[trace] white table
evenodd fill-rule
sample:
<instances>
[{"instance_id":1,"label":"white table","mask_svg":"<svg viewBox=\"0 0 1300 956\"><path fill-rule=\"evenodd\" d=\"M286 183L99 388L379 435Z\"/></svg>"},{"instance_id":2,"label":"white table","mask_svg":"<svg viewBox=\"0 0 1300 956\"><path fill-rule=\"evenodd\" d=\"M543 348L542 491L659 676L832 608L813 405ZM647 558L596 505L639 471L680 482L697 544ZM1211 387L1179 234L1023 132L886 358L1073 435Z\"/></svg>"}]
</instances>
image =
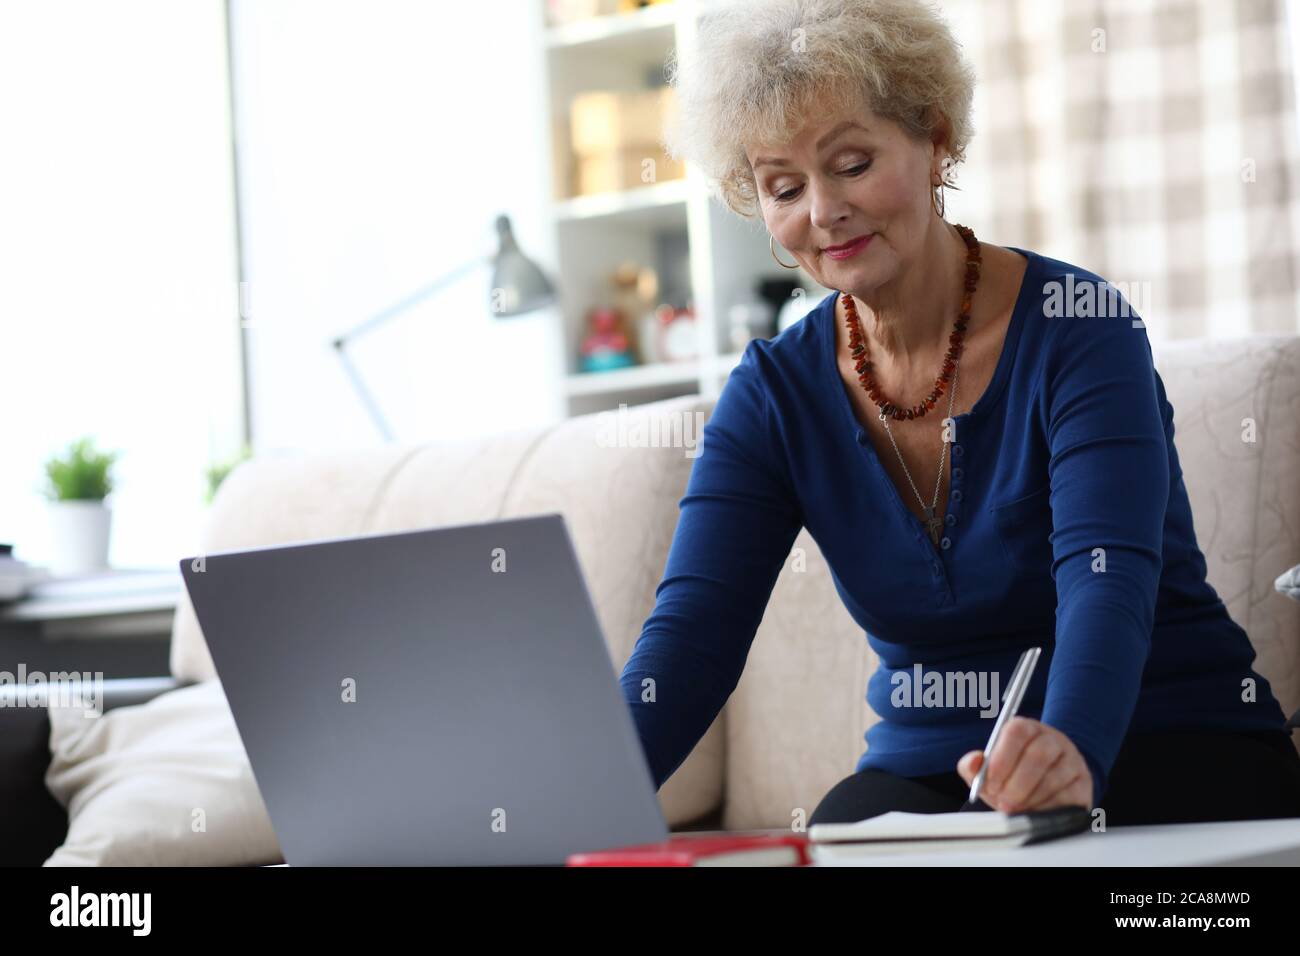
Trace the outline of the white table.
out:
<instances>
[{"instance_id":1,"label":"white table","mask_svg":"<svg viewBox=\"0 0 1300 956\"><path fill-rule=\"evenodd\" d=\"M951 852L932 851L896 854L871 853L816 863L821 866L951 867L974 866L1084 867L1093 866L1171 867L1188 866L1300 866L1300 817L1271 820L1115 827L1103 832L1088 831L1044 843L1010 849Z\"/></svg>"}]
</instances>

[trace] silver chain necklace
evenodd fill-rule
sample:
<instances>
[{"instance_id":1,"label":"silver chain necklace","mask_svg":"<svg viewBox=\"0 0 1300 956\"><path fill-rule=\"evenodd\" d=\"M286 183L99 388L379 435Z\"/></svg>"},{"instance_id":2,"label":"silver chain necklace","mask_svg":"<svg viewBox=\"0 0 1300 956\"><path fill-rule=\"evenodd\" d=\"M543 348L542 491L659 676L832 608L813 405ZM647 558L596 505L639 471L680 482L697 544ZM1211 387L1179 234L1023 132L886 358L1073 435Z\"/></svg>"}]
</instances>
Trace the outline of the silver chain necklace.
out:
<instances>
[{"instance_id":1,"label":"silver chain necklace","mask_svg":"<svg viewBox=\"0 0 1300 956\"><path fill-rule=\"evenodd\" d=\"M930 539L935 546L939 544L942 520L936 513L943 472L947 454L948 440L943 440L932 505L927 506L919 492L889 426L888 417L882 409L879 417L884 426L913 491L926 514L925 522ZM951 386L949 390L948 415L946 421L952 422L953 402L957 385L957 367L960 362L955 360Z\"/></svg>"}]
</instances>

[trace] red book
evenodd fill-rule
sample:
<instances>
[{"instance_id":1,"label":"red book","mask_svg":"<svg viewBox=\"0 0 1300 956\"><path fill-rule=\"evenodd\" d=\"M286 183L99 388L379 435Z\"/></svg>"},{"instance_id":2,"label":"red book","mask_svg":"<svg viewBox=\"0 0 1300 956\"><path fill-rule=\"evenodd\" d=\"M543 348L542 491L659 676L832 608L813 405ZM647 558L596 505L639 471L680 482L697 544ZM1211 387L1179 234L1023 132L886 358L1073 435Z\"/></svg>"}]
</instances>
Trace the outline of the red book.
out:
<instances>
[{"instance_id":1,"label":"red book","mask_svg":"<svg viewBox=\"0 0 1300 956\"><path fill-rule=\"evenodd\" d=\"M756 834L750 835L728 834L696 834L684 833L671 835L668 841L569 855L566 866L657 867L690 866L798 866L810 864L807 834Z\"/></svg>"}]
</instances>

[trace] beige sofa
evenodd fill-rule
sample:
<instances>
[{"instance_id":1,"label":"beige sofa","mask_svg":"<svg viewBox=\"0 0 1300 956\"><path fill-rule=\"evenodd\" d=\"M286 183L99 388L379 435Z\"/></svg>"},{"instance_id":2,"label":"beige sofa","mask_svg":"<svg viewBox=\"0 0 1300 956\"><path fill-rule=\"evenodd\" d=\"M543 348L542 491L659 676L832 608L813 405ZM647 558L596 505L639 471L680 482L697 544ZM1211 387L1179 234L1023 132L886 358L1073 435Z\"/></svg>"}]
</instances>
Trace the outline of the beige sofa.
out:
<instances>
[{"instance_id":1,"label":"beige sofa","mask_svg":"<svg viewBox=\"0 0 1300 956\"><path fill-rule=\"evenodd\" d=\"M567 519L617 672L627 659L653 606L693 459L682 447L610 447L609 420L587 415L549 427L489 436L475 441L257 459L238 468L220 488L202 544L206 552L346 535L369 534L559 511ZM1256 337L1234 341L1186 342L1157 348L1157 363L1175 411L1176 441L1212 583L1258 650L1257 669L1271 681L1287 715L1300 706L1300 606L1273 590L1274 578L1300 562L1300 336ZM665 814L674 828L708 817L729 828L786 827L800 810L807 817L827 790L855 767L867 728L877 719L864 701L865 685L876 663L863 634L844 610L816 544L804 530L794 544L805 551L806 571L782 570L737 690L693 753L659 793ZM205 680L214 672L191 608L186 601L177 611L172 649L172 673L183 680ZM649 427L650 419L689 415L694 423L709 415L713 402L692 396L637 407L625 423Z\"/></svg>"}]
</instances>

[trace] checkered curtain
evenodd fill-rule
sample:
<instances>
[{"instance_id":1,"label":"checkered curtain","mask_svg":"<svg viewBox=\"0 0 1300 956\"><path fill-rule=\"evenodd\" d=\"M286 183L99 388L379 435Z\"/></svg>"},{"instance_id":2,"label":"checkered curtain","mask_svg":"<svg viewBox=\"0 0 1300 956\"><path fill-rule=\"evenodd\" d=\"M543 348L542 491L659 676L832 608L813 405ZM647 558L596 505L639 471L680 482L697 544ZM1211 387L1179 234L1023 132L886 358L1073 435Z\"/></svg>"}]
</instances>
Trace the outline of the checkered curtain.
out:
<instances>
[{"instance_id":1,"label":"checkered curtain","mask_svg":"<svg viewBox=\"0 0 1300 956\"><path fill-rule=\"evenodd\" d=\"M1295 80L1285 0L940 0L941 7L976 68L975 136L966 161L951 174L961 191L946 190L947 219L968 224L987 241L1028 248L1090 269L1121 289L1144 321L1152 340L1300 332L1300 165Z\"/></svg>"}]
</instances>

